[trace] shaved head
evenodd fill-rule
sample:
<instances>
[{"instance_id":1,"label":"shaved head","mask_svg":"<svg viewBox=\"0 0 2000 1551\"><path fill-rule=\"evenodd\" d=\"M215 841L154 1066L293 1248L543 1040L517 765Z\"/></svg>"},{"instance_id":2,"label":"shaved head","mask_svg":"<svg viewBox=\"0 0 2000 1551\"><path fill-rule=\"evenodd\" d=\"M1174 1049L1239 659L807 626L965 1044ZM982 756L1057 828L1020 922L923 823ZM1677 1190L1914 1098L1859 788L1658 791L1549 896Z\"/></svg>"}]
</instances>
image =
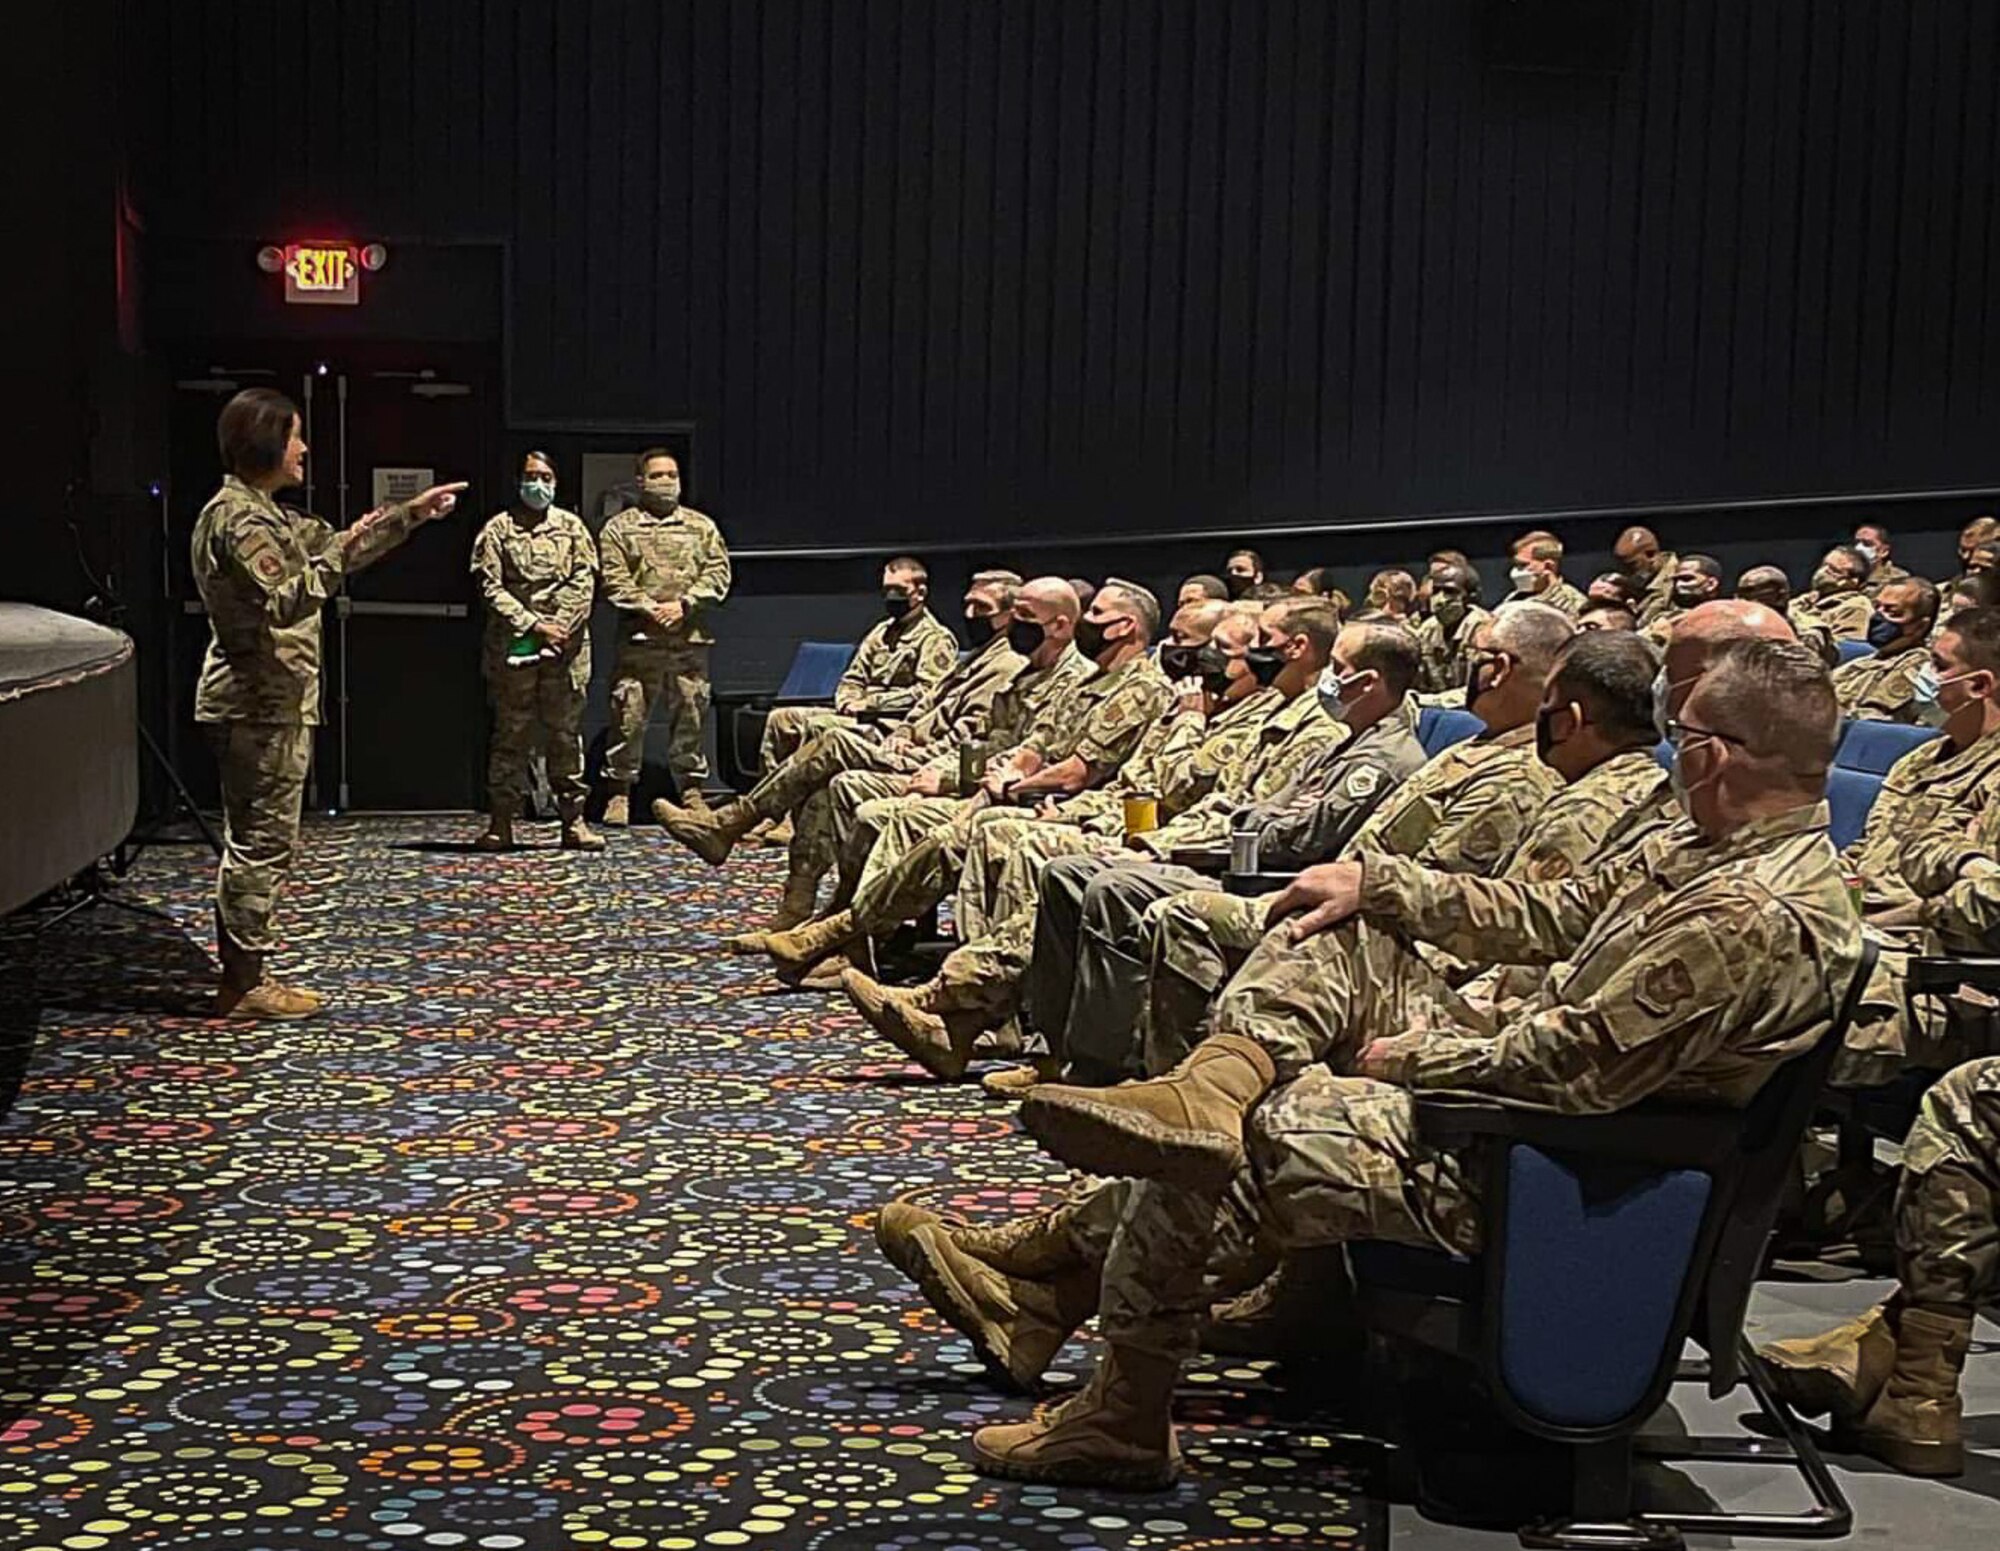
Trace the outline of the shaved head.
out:
<instances>
[{"instance_id":1,"label":"shaved head","mask_svg":"<svg viewBox=\"0 0 2000 1551\"><path fill-rule=\"evenodd\" d=\"M1669 712L1677 715L1694 684L1729 644L1745 640L1797 641L1796 632L1783 615L1762 604L1746 599L1714 599L1687 612L1675 621L1665 653L1664 671L1669 687Z\"/></svg>"},{"instance_id":2,"label":"shaved head","mask_svg":"<svg viewBox=\"0 0 2000 1551\"><path fill-rule=\"evenodd\" d=\"M1205 642L1215 633L1227 610L1227 605L1221 600L1205 597L1197 601L1183 604L1175 613L1170 623L1170 632L1181 643L1200 645Z\"/></svg>"},{"instance_id":3,"label":"shaved head","mask_svg":"<svg viewBox=\"0 0 2000 1551\"><path fill-rule=\"evenodd\" d=\"M1060 577L1046 576L1031 580L1022 586L1018 595L1019 601L1036 603L1042 609L1073 622L1080 616L1082 609L1076 590L1068 581Z\"/></svg>"}]
</instances>

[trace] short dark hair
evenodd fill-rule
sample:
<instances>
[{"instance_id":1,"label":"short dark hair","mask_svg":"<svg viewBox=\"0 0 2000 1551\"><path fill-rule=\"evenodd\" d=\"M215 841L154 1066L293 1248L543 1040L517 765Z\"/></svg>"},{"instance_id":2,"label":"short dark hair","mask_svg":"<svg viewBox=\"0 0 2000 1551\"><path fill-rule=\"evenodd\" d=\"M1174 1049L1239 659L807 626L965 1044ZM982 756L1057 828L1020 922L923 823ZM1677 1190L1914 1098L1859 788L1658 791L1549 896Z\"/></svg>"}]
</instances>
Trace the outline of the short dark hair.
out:
<instances>
[{"instance_id":1,"label":"short dark hair","mask_svg":"<svg viewBox=\"0 0 2000 1551\"><path fill-rule=\"evenodd\" d=\"M1578 611L1577 617L1580 624L1586 617L1614 615L1623 623L1611 623L1608 629L1619 632L1629 632L1637 630L1637 617L1630 604L1620 601L1589 599Z\"/></svg>"},{"instance_id":2,"label":"short dark hair","mask_svg":"<svg viewBox=\"0 0 2000 1551\"><path fill-rule=\"evenodd\" d=\"M1470 565L1453 562L1437 562L1432 565L1430 579L1434 593L1439 582L1446 582L1457 587L1462 592L1469 603L1476 605L1481 602L1481 583L1478 571Z\"/></svg>"},{"instance_id":3,"label":"short dark hair","mask_svg":"<svg viewBox=\"0 0 2000 1551\"><path fill-rule=\"evenodd\" d=\"M1700 553L1688 553L1680 557L1681 564L1693 567L1703 576L1720 580L1722 573L1722 568L1718 559L1711 555Z\"/></svg>"},{"instance_id":4,"label":"short dark hair","mask_svg":"<svg viewBox=\"0 0 2000 1551\"><path fill-rule=\"evenodd\" d=\"M1266 613L1276 615L1280 629L1291 635L1305 635L1312 645L1314 653L1323 660L1330 655L1341 627L1339 614L1323 597L1286 592L1270 602Z\"/></svg>"},{"instance_id":5,"label":"short dark hair","mask_svg":"<svg viewBox=\"0 0 2000 1551\"><path fill-rule=\"evenodd\" d=\"M643 475L646 465L655 459L666 458L674 461L678 470L679 463L678 455L668 448L661 446L652 446L639 453L635 462L635 473Z\"/></svg>"},{"instance_id":6,"label":"short dark hair","mask_svg":"<svg viewBox=\"0 0 2000 1551\"><path fill-rule=\"evenodd\" d=\"M1595 590L1601 585L1613 591L1623 605L1634 605L1643 597L1647 589L1646 585L1620 571L1609 571L1593 576L1587 591Z\"/></svg>"},{"instance_id":7,"label":"short dark hair","mask_svg":"<svg viewBox=\"0 0 2000 1551\"><path fill-rule=\"evenodd\" d=\"M1959 640L1958 656L1972 671L1985 670L2000 675L2000 607L1988 606L1960 610L1947 620L1943 633L1955 634Z\"/></svg>"},{"instance_id":8,"label":"short dark hair","mask_svg":"<svg viewBox=\"0 0 2000 1551\"><path fill-rule=\"evenodd\" d=\"M1886 584L1881 591L1906 590L1912 593L1917 616L1935 621L1940 605L1939 588L1926 578L1911 575L1897 581Z\"/></svg>"},{"instance_id":9,"label":"short dark hair","mask_svg":"<svg viewBox=\"0 0 2000 1551\"><path fill-rule=\"evenodd\" d=\"M1349 621L1340 633L1352 631L1360 638L1350 658L1356 670L1372 670L1379 673L1393 696L1400 702L1416 684L1421 667L1421 653L1415 635L1397 621Z\"/></svg>"},{"instance_id":10,"label":"short dark hair","mask_svg":"<svg viewBox=\"0 0 2000 1551\"><path fill-rule=\"evenodd\" d=\"M1159 638L1162 613L1157 597L1143 585L1119 577L1107 577L1099 591L1115 594L1117 601L1133 616L1147 644Z\"/></svg>"},{"instance_id":11,"label":"short dark hair","mask_svg":"<svg viewBox=\"0 0 2000 1551\"><path fill-rule=\"evenodd\" d=\"M517 472L525 472L527 464L532 460L544 463L553 474L558 469L555 460L547 453L539 449L530 448L522 453L517 466Z\"/></svg>"},{"instance_id":12,"label":"short dark hair","mask_svg":"<svg viewBox=\"0 0 2000 1551\"><path fill-rule=\"evenodd\" d=\"M1177 590L1177 594L1191 586L1198 588L1209 599L1227 600L1229 594L1227 584L1222 578L1208 573L1198 573L1184 578Z\"/></svg>"},{"instance_id":13,"label":"short dark hair","mask_svg":"<svg viewBox=\"0 0 2000 1551\"><path fill-rule=\"evenodd\" d=\"M1591 631L1574 636L1560 658L1553 675L1559 694L1582 704L1591 719L1610 737L1651 743L1657 735L1654 728L1652 690L1660 659L1646 639L1628 631Z\"/></svg>"},{"instance_id":14,"label":"short dark hair","mask_svg":"<svg viewBox=\"0 0 2000 1551\"><path fill-rule=\"evenodd\" d=\"M1290 589L1267 579L1252 586L1244 596L1253 601L1275 601L1281 598L1298 595L1292 593Z\"/></svg>"},{"instance_id":15,"label":"short dark hair","mask_svg":"<svg viewBox=\"0 0 2000 1551\"><path fill-rule=\"evenodd\" d=\"M917 585L927 585L929 579L927 567L923 561L911 555L900 555L892 558L885 563L884 571L906 575Z\"/></svg>"},{"instance_id":16,"label":"short dark hair","mask_svg":"<svg viewBox=\"0 0 2000 1551\"><path fill-rule=\"evenodd\" d=\"M1713 657L1694 691L1718 731L1736 739L1753 758L1781 760L1794 778L1823 782L1840 737L1840 710L1827 668L1816 651L1795 641L1741 639L1726 642Z\"/></svg>"},{"instance_id":17,"label":"short dark hair","mask_svg":"<svg viewBox=\"0 0 2000 1551\"><path fill-rule=\"evenodd\" d=\"M1240 557L1248 558L1253 564L1254 569L1261 574L1264 570L1264 563L1262 557L1256 550L1245 547L1240 547L1230 552L1227 560L1233 560Z\"/></svg>"},{"instance_id":18,"label":"short dark hair","mask_svg":"<svg viewBox=\"0 0 2000 1551\"><path fill-rule=\"evenodd\" d=\"M1098 586L1087 578L1072 577L1066 579L1078 599L1079 609L1087 609L1098 591Z\"/></svg>"},{"instance_id":19,"label":"short dark hair","mask_svg":"<svg viewBox=\"0 0 2000 1551\"><path fill-rule=\"evenodd\" d=\"M1964 573L1950 584L1949 591L1951 597L1970 597L1973 601L1964 608L1989 608L2000 604L2000 575L1990 571ZM1946 616L1948 620L1961 610L1954 610Z\"/></svg>"},{"instance_id":20,"label":"short dark hair","mask_svg":"<svg viewBox=\"0 0 2000 1551\"><path fill-rule=\"evenodd\" d=\"M222 409L217 426L218 446L224 470L241 478L257 478L271 474L282 465L294 422L302 417L295 403L282 393L267 387L255 387L237 392Z\"/></svg>"}]
</instances>

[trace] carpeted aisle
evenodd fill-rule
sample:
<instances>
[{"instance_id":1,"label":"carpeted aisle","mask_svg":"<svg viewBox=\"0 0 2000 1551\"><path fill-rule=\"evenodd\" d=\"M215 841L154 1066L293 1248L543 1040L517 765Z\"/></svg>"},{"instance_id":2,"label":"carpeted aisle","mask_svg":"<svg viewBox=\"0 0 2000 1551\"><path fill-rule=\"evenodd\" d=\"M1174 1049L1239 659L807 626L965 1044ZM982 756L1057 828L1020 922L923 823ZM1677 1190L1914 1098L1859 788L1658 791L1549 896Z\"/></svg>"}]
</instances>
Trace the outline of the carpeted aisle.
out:
<instances>
[{"instance_id":1,"label":"carpeted aisle","mask_svg":"<svg viewBox=\"0 0 2000 1551\"><path fill-rule=\"evenodd\" d=\"M1056 1174L977 1086L937 1087L862 1040L834 997L782 994L755 962L719 956L712 936L769 905L777 874L767 859L710 872L646 830L615 836L608 856L477 857L459 849L465 821L361 819L315 824L285 916L299 978L334 993L331 1017L257 1029L206 1021L200 1010L209 857L196 847L149 852L127 891L171 909L179 932L100 909L31 944L20 921L5 923L4 1027L39 1026L35 1056L0 1155L0 1547L78 1550L147 1546L262 1551L464 1548L1114 1548L1380 1544L1380 1514L1351 1491L1328 1436L1269 1425L1256 1371L1204 1369L1185 1390L1190 1481L1156 1499L987 1483L967 1468L970 1427L1025 1405L990 1388L965 1348L876 1255L868 1224L881 1201L912 1186L974 1216L1037 1200Z\"/></svg>"}]
</instances>

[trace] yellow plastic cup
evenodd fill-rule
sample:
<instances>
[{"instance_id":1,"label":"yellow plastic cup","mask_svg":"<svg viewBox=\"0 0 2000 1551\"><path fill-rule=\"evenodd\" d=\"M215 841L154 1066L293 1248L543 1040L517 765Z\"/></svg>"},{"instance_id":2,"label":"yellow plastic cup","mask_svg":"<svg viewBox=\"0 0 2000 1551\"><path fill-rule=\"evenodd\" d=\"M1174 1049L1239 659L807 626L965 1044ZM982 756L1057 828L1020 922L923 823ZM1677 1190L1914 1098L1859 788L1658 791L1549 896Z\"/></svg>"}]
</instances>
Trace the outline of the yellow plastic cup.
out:
<instances>
[{"instance_id":1,"label":"yellow plastic cup","mask_svg":"<svg viewBox=\"0 0 2000 1551\"><path fill-rule=\"evenodd\" d=\"M1159 828L1158 797L1150 794L1127 795L1123 800L1123 815L1126 837L1149 833Z\"/></svg>"}]
</instances>

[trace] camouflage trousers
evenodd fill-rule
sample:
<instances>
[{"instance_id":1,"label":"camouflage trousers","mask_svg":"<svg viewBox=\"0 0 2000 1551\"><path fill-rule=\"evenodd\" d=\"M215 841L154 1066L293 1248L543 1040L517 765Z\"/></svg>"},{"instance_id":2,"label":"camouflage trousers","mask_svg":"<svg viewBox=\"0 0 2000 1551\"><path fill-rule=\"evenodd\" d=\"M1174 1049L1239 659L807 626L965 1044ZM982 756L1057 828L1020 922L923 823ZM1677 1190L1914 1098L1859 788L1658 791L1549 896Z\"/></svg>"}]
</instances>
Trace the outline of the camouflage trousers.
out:
<instances>
[{"instance_id":1,"label":"camouflage trousers","mask_svg":"<svg viewBox=\"0 0 2000 1551\"><path fill-rule=\"evenodd\" d=\"M792 814L795 830L789 853L791 877L816 883L833 864L838 853L831 785L851 772L875 776L880 784L871 788L876 795L886 795L901 784L899 771L913 760L909 755L891 756L876 733L858 724L839 719L827 722L775 763L770 760L771 745L767 725L766 762L762 777L743 800L764 820Z\"/></svg>"},{"instance_id":2,"label":"camouflage trousers","mask_svg":"<svg viewBox=\"0 0 2000 1551\"><path fill-rule=\"evenodd\" d=\"M1896 1230L1900 1277L1906 1298L1920 1307L1971 1308L2000 1291L2000 1057L1988 1057L1957 1066L1929 1090L1904 1146L1903 1175L1896 1199Z\"/></svg>"},{"instance_id":3,"label":"camouflage trousers","mask_svg":"<svg viewBox=\"0 0 2000 1551\"><path fill-rule=\"evenodd\" d=\"M1829 1079L1835 1088L1867 1088L1889 1083L1907 1069L1943 1071L1994 1049L1996 1015L1985 1010L1959 1006L1949 999L1919 999L1914 1020L1906 991L1907 966L1912 956L1935 950L1935 943L1920 933L1883 933L1870 927L1868 934L1881 949Z\"/></svg>"},{"instance_id":4,"label":"camouflage trousers","mask_svg":"<svg viewBox=\"0 0 2000 1551\"><path fill-rule=\"evenodd\" d=\"M628 791L637 782L643 762L646 728L656 703L664 698L670 769L677 791L699 786L709 774L704 745L704 729L710 703L709 648L704 644L656 641L626 641L622 642L611 689L611 729L605 756L605 780L613 787Z\"/></svg>"},{"instance_id":5,"label":"camouflage trousers","mask_svg":"<svg viewBox=\"0 0 2000 1551\"><path fill-rule=\"evenodd\" d=\"M1011 1016L1019 1007L1021 987L1037 937L1040 878L1050 863L1059 858L1097 858L1112 850L1114 843L1072 825L1038 820L1017 810L995 809L981 813L973 825L967 855L954 898L954 922L962 943L942 963L937 977L957 1008Z\"/></svg>"},{"instance_id":6,"label":"camouflage trousers","mask_svg":"<svg viewBox=\"0 0 2000 1551\"><path fill-rule=\"evenodd\" d=\"M1107 1341L1182 1362L1196 1353L1199 1324L1217 1290L1230 1282L1230 1268L1251 1258L1255 1244L1283 1253L1363 1240L1383 1240L1470 1256L1481 1247L1478 1185L1458 1154L1423 1144L1417 1133L1411 1094L1400 1088L1315 1067L1275 1089L1250 1113L1244 1130L1245 1164L1218 1196L1154 1181L1114 1181L1119 1216L1100 1274L1099 1328Z\"/></svg>"},{"instance_id":7,"label":"camouflage trousers","mask_svg":"<svg viewBox=\"0 0 2000 1551\"><path fill-rule=\"evenodd\" d=\"M559 805L580 809L587 795L580 728L589 684L590 664L587 648L569 659L511 668L489 655L485 675L494 718L487 773L489 809L495 813L518 817L529 783L529 761L536 752L544 756L549 785Z\"/></svg>"},{"instance_id":8,"label":"camouflage trousers","mask_svg":"<svg viewBox=\"0 0 2000 1551\"><path fill-rule=\"evenodd\" d=\"M1147 1052L1186 1052L1205 1030L1249 1036L1271 1055L1282 1081L1322 1062L1341 1071L1367 1041L1419 1031L1462 1031L1469 1037L1487 1037L1498 1028L1491 1006L1462 994L1416 947L1392 931L1357 918L1294 945L1283 927L1266 933L1263 925L1272 897L1252 899L1202 891L1170 898L1149 909L1140 933L1150 951L1148 991L1140 1016L1139 1039Z\"/></svg>"},{"instance_id":9,"label":"camouflage trousers","mask_svg":"<svg viewBox=\"0 0 2000 1551\"><path fill-rule=\"evenodd\" d=\"M835 728L858 730L863 726L860 722L824 706L781 706L773 709L766 719L760 745L761 771L768 775L812 739Z\"/></svg>"},{"instance_id":10,"label":"camouflage trousers","mask_svg":"<svg viewBox=\"0 0 2000 1551\"><path fill-rule=\"evenodd\" d=\"M302 800L314 729L304 725L237 721L205 725L219 771L223 814L223 852L217 872L216 907L219 928L232 944L259 955L275 948L272 924L276 903L298 846Z\"/></svg>"},{"instance_id":11,"label":"camouflage trousers","mask_svg":"<svg viewBox=\"0 0 2000 1551\"><path fill-rule=\"evenodd\" d=\"M964 860L976 811L972 798L901 796L869 800L859 806L842 870L847 873L856 852L865 845L865 859L852 868L852 894L848 902L858 930L870 934L883 934L902 922L917 920L954 891Z\"/></svg>"}]
</instances>

